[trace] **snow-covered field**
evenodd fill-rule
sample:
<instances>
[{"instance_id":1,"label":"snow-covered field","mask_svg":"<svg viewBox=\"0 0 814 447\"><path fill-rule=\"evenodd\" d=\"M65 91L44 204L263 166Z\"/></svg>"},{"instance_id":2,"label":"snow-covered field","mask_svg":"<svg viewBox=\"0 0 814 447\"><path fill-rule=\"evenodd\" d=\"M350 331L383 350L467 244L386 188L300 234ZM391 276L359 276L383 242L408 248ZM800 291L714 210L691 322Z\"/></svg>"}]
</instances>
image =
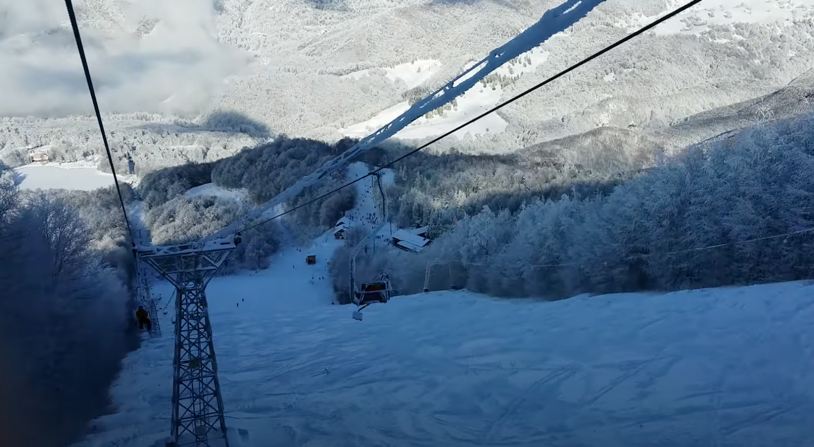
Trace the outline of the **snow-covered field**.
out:
<instances>
[{"instance_id":1,"label":"snow-covered field","mask_svg":"<svg viewBox=\"0 0 814 447\"><path fill-rule=\"evenodd\" d=\"M95 168L82 165L67 164L63 166L55 164L30 164L14 169L14 171L20 188L32 190L44 189L93 190L114 185L113 175L99 171Z\"/></svg>"},{"instance_id":2,"label":"snow-covered field","mask_svg":"<svg viewBox=\"0 0 814 447\"><path fill-rule=\"evenodd\" d=\"M811 445L814 408L814 334L814 284L790 283L663 294L625 294L575 298L563 301L500 300L462 291L395 297L390 303L367 308L363 323L351 319L352 306L332 306L326 263L339 242L328 236L318 239L312 247L288 249L274 257L268 271L214 279L207 289L228 426L249 430L249 441L232 438L233 445L270 446L459 446L482 445L527 446L798 446ZM125 359L121 376L111 390L119 411L94 422L95 433L78 446L147 446L169 434L173 335L167 330L162 338L151 339ZM164 282L154 289L168 300L172 290ZM306 266L305 254L316 253L318 265ZM161 325L170 328L171 308Z\"/></svg>"}]
</instances>

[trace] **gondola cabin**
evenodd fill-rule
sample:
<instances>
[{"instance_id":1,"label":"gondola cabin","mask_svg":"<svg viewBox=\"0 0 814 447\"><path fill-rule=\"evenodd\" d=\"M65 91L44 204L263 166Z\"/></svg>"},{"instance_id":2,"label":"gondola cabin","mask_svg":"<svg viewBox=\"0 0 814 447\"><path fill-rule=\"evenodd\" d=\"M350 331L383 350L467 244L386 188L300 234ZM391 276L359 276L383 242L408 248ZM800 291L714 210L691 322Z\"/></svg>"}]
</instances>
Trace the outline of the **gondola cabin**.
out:
<instances>
[{"instance_id":1,"label":"gondola cabin","mask_svg":"<svg viewBox=\"0 0 814 447\"><path fill-rule=\"evenodd\" d=\"M307 255L306 260L307 265L315 265L316 263L316 256L314 255Z\"/></svg>"}]
</instances>

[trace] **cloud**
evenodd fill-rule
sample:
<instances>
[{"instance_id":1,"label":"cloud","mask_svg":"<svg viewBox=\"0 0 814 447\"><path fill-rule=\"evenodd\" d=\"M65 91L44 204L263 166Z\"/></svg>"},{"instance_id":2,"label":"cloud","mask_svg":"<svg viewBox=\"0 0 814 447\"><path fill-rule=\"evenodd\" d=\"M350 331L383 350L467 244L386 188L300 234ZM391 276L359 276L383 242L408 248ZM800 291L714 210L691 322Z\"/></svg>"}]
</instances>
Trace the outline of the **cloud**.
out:
<instances>
[{"instance_id":1,"label":"cloud","mask_svg":"<svg viewBox=\"0 0 814 447\"><path fill-rule=\"evenodd\" d=\"M76 0L75 5L85 48L101 108L105 112L125 113L138 111L174 113L193 113L203 108L222 86L226 77L239 71L247 62L247 56L217 41L216 12L212 0L135 0L128 2L105 0L89 4L82 0ZM0 0L0 89L3 99L0 103L0 116L59 116L90 113L92 109L66 9L63 0Z\"/></svg>"}]
</instances>

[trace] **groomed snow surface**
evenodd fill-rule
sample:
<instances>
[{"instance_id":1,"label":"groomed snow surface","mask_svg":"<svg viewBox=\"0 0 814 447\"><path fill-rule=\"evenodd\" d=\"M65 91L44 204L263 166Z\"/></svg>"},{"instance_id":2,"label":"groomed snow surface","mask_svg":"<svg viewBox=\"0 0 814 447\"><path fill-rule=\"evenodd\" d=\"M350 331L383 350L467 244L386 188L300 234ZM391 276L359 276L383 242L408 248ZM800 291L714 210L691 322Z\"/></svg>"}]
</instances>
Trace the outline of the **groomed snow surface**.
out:
<instances>
[{"instance_id":1,"label":"groomed snow surface","mask_svg":"<svg viewBox=\"0 0 814 447\"><path fill-rule=\"evenodd\" d=\"M369 306L362 322L351 319L352 306L332 306L326 262L339 243L329 236L318 239L313 247L288 249L273 257L269 271L214 279L207 290L228 426L248 430L248 440L233 436L231 444L245 446L621 446L812 446L814 405L814 351L814 286L804 282L662 294L620 294L549 302L497 299L461 291L395 297L389 304ZM163 337L148 340L125 359L121 376L111 389L119 412L94 422L95 432L79 446L147 446L169 435L173 345L171 306L162 323ZM154 289L167 300L172 292L165 282ZM317 265L306 266L305 254L317 254Z\"/></svg>"}]
</instances>

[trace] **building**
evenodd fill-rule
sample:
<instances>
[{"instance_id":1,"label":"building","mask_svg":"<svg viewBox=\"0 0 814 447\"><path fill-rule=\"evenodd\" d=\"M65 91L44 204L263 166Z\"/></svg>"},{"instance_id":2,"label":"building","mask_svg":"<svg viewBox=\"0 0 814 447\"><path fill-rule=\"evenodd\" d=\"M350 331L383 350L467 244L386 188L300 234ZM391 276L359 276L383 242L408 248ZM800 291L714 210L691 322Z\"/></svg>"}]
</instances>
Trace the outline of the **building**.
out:
<instances>
[{"instance_id":1,"label":"building","mask_svg":"<svg viewBox=\"0 0 814 447\"><path fill-rule=\"evenodd\" d=\"M345 235L347 230L349 226L345 217L343 217L338 221L333 230L333 233L336 239L345 239Z\"/></svg>"},{"instance_id":2,"label":"building","mask_svg":"<svg viewBox=\"0 0 814 447\"><path fill-rule=\"evenodd\" d=\"M427 233L429 228L430 227L426 226L423 227L411 229L410 229L405 230L420 237L426 238Z\"/></svg>"},{"instance_id":3,"label":"building","mask_svg":"<svg viewBox=\"0 0 814 447\"><path fill-rule=\"evenodd\" d=\"M51 160L50 159L46 153L40 152L31 152L30 154L31 162L34 163L38 162L43 164L47 163Z\"/></svg>"},{"instance_id":4,"label":"building","mask_svg":"<svg viewBox=\"0 0 814 447\"><path fill-rule=\"evenodd\" d=\"M423 229L419 229L409 230L401 229L392 234L393 245L403 250L413 252L421 252L431 241L423 236L415 233L412 231L421 230ZM426 226L423 231L423 234L426 235Z\"/></svg>"}]
</instances>

